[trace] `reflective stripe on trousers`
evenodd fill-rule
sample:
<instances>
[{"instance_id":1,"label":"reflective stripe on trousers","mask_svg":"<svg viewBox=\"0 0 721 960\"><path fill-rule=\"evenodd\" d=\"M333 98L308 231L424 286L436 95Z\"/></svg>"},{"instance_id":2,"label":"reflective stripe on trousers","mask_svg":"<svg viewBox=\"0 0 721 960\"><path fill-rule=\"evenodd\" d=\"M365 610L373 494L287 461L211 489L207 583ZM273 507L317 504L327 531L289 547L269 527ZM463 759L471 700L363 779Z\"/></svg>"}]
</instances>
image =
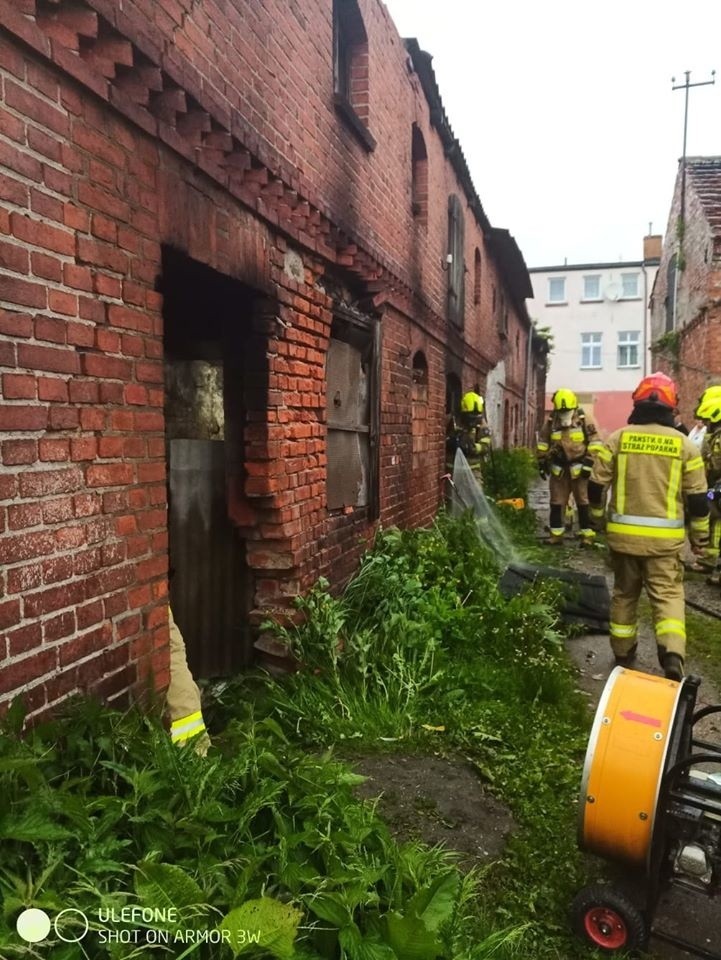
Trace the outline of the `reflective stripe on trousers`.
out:
<instances>
[{"instance_id":1,"label":"reflective stripe on trousers","mask_svg":"<svg viewBox=\"0 0 721 960\"><path fill-rule=\"evenodd\" d=\"M170 682L166 697L166 708L171 724L170 732L173 743L182 744L206 732L203 720L200 693L187 663L185 643L181 632L175 623L169 607L170 667Z\"/></svg>"},{"instance_id":2,"label":"reflective stripe on trousers","mask_svg":"<svg viewBox=\"0 0 721 960\"><path fill-rule=\"evenodd\" d=\"M199 711L184 717L180 718L171 723L171 738L174 743L179 743L190 739L205 731L205 725L203 720L202 713Z\"/></svg>"},{"instance_id":3,"label":"reflective stripe on trousers","mask_svg":"<svg viewBox=\"0 0 721 960\"><path fill-rule=\"evenodd\" d=\"M683 578L683 566L677 553L659 557L648 557L625 554L611 549L611 560L614 572L614 582L611 606L611 645L616 655L625 656L633 646L637 620L638 601L643 588L647 592L651 606L657 644L669 652L677 653L684 658L686 641Z\"/></svg>"}]
</instances>

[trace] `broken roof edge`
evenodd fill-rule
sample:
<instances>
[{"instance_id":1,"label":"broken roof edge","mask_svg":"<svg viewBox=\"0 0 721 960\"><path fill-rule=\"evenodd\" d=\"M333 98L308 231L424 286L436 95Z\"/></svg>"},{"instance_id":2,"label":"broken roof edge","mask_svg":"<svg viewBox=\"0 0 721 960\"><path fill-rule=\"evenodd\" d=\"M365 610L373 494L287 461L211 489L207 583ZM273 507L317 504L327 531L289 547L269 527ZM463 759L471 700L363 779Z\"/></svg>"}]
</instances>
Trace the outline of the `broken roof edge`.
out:
<instances>
[{"instance_id":1,"label":"broken roof edge","mask_svg":"<svg viewBox=\"0 0 721 960\"><path fill-rule=\"evenodd\" d=\"M499 265L521 316L530 326L530 320L524 300L533 297L533 290L525 261L518 245L508 230L492 227L484 210L479 196L474 186L462 148L451 127L444 108L435 74L431 64L433 57L426 51L422 50L416 38L405 38L404 43L419 79L430 110L430 120L440 136L446 156L454 170L471 209L482 231L487 237L498 259Z\"/></svg>"}]
</instances>

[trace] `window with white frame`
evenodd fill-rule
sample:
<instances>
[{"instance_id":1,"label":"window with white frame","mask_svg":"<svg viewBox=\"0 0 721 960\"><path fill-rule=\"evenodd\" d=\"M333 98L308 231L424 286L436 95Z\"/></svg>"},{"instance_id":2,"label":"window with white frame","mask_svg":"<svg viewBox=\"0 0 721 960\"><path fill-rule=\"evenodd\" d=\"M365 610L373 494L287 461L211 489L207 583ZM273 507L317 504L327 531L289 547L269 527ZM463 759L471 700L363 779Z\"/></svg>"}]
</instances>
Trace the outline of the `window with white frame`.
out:
<instances>
[{"instance_id":1,"label":"window with white frame","mask_svg":"<svg viewBox=\"0 0 721 960\"><path fill-rule=\"evenodd\" d=\"M566 277L552 277L548 279L548 303L566 303L566 293L565 289Z\"/></svg>"},{"instance_id":2,"label":"window with white frame","mask_svg":"<svg viewBox=\"0 0 721 960\"><path fill-rule=\"evenodd\" d=\"M639 298L639 273L624 273L621 275L622 283L622 298Z\"/></svg>"},{"instance_id":3,"label":"window with white frame","mask_svg":"<svg viewBox=\"0 0 721 960\"><path fill-rule=\"evenodd\" d=\"M600 289L600 275L589 275L583 277L583 295L582 299L585 301L590 300L598 300L601 298Z\"/></svg>"},{"instance_id":4,"label":"window with white frame","mask_svg":"<svg viewBox=\"0 0 721 960\"><path fill-rule=\"evenodd\" d=\"M618 355L617 366L620 368L635 368L639 366L639 345L640 335L638 331L626 331L618 333Z\"/></svg>"},{"instance_id":5,"label":"window with white frame","mask_svg":"<svg viewBox=\"0 0 721 960\"><path fill-rule=\"evenodd\" d=\"M581 363L581 368L592 369L596 369L601 368L601 345L602 335L599 331L598 333L585 333L581 334L581 344L582 348Z\"/></svg>"}]
</instances>

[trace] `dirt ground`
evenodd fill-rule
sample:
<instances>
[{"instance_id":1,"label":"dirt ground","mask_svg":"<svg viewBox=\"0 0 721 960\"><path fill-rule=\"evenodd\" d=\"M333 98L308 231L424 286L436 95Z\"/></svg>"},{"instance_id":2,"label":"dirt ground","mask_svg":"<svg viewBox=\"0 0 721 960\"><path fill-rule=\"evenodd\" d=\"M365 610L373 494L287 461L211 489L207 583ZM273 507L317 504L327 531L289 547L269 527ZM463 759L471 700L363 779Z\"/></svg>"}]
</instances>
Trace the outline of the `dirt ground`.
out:
<instances>
[{"instance_id":1,"label":"dirt ground","mask_svg":"<svg viewBox=\"0 0 721 960\"><path fill-rule=\"evenodd\" d=\"M461 869L499 858L507 836L513 828L513 820L507 808L486 792L482 782L467 763L426 755L379 754L353 759L355 770L368 778L358 789L360 795L371 800L380 796L378 811L398 840L421 839L431 845L440 843L462 854Z\"/></svg>"},{"instance_id":2,"label":"dirt ground","mask_svg":"<svg viewBox=\"0 0 721 960\"><path fill-rule=\"evenodd\" d=\"M399 840L418 838L432 844L441 843L461 853L463 867L498 859L514 825L509 810L488 793L479 777L465 761L444 759L430 755L401 755L394 753L354 758L355 769L368 778L358 791L364 797L378 800L379 812ZM675 888L661 899L654 927L692 940L705 950L721 950L721 904ZM578 669L578 687L588 699L589 711L594 712L606 680L614 665L607 635L592 634L569 639L567 648ZM559 550L559 563L584 572L606 575L610 586L613 580L601 550L583 549L571 542ZM644 672L661 674L650 624L644 624L639 633L639 654L636 667ZM693 955L653 938L650 947L653 960L686 960ZM690 583L687 598L717 604L721 613L721 592L702 583ZM531 505L538 512L539 528L547 521L547 487L539 483L532 492ZM702 679L698 706L721 702L718 690ZM721 719L715 717L708 721L702 733L712 742L721 741ZM702 676L699 664L695 663L690 650L686 673ZM628 889L628 879L620 876L621 884ZM642 889L628 890L640 897ZM599 863L599 878L604 874L603 865Z\"/></svg>"}]
</instances>

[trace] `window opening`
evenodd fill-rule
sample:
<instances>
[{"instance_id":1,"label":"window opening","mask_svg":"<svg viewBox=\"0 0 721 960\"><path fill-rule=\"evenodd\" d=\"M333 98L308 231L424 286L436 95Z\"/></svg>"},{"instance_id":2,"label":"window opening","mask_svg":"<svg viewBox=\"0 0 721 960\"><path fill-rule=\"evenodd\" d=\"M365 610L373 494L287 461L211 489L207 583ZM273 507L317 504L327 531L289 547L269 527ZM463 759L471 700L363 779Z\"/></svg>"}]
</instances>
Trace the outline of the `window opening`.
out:
<instances>
[{"instance_id":1,"label":"window opening","mask_svg":"<svg viewBox=\"0 0 721 960\"><path fill-rule=\"evenodd\" d=\"M548 279L548 303L566 303L566 293L565 291L566 277L552 277Z\"/></svg>"},{"instance_id":2,"label":"window opening","mask_svg":"<svg viewBox=\"0 0 721 960\"><path fill-rule=\"evenodd\" d=\"M583 301L593 301L601 299L600 286L600 276L596 275L589 276L583 276L583 282L584 286L583 291Z\"/></svg>"},{"instance_id":3,"label":"window opening","mask_svg":"<svg viewBox=\"0 0 721 960\"><path fill-rule=\"evenodd\" d=\"M631 299L639 297L639 277L638 273L624 273L621 275L622 285L622 297Z\"/></svg>"},{"instance_id":4,"label":"window opening","mask_svg":"<svg viewBox=\"0 0 721 960\"><path fill-rule=\"evenodd\" d=\"M474 305L478 306L481 302L482 263L480 248L476 247L474 255Z\"/></svg>"},{"instance_id":5,"label":"window opening","mask_svg":"<svg viewBox=\"0 0 721 960\"><path fill-rule=\"evenodd\" d=\"M333 57L334 79L334 102L337 110L367 150L374 150L376 143L368 128L370 107L369 94L369 57L367 36L362 17L356 0L333 0Z\"/></svg>"},{"instance_id":6,"label":"window opening","mask_svg":"<svg viewBox=\"0 0 721 960\"><path fill-rule=\"evenodd\" d=\"M368 508L371 516L378 516L378 486L377 441L379 398L379 329L377 321L340 311L334 315L326 365L327 412L327 509L332 510L351 508Z\"/></svg>"},{"instance_id":7,"label":"window opening","mask_svg":"<svg viewBox=\"0 0 721 960\"><path fill-rule=\"evenodd\" d=\"M581 368L601 368L602 364L601 351L601 345L602 333L582 333L581 338L582 347Z\"/></svg>"},{"instance_id":8,"label":"window opening","mask_svg":"<svg viewBox=\"0 0 721 960\"><path fill-rule=\"evenodd\" d=\"M618 362L617 364L619 368L634 368L639 366L639 356L638 358L640 334L638 331L627 331L618 333Z\"/></svg>"},{"instance_id":9,"label":"window opening","mask_svg":"<svg viewBox=\"0 0 721 960\"><path fill-rule=\"evenodd\" d=\"M448 319L461 329L464 324L464 293L465 273L464 250L464 221L462 209L458 196L454 194L449 196L448 209Z\"/></svg>"},{"instance_id":10,"label":"window opening","mask_svg":"<svg viewBox=\"0 0 721 960\"><path fill-rule=\"evenodd\" d=\"M423 225L427 224L428 204L428 165L427 152L424 138L417 124L413 122L412 127L412 214Z\"/></svg>"}]
</instances>

